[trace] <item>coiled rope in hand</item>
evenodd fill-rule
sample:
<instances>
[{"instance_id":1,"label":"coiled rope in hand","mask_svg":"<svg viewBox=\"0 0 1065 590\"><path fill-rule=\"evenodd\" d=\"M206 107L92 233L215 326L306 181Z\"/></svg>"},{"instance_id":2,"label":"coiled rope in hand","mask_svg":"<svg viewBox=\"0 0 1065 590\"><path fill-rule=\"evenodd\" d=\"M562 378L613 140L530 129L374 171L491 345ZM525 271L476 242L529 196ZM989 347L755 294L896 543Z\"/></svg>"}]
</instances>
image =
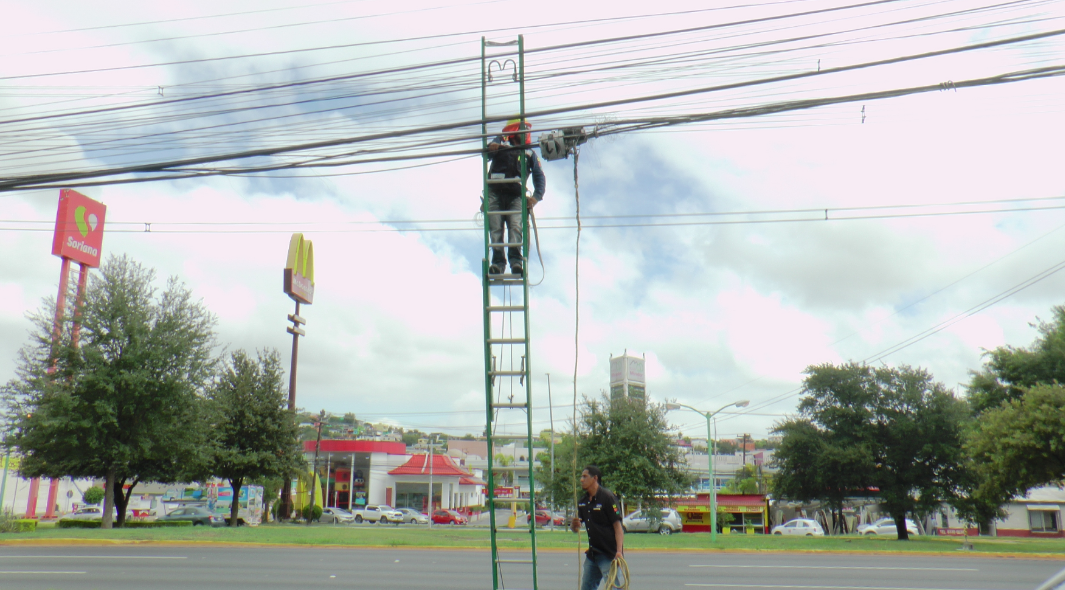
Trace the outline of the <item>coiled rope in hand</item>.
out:
<instances>
[{"instance_id":1,"label":"coiled rope in hand","mask_svg":"<svg viewBox=\"0 0 1065 590\"><path fill-rule=\"evenodd\" d=\"M608 589L629 590L629 569L626 561L622 555L618 554L612 562L606 582L605 589L610 590ZM620 578L620 584L618 583Z\"/></svg>"}]
</instances>

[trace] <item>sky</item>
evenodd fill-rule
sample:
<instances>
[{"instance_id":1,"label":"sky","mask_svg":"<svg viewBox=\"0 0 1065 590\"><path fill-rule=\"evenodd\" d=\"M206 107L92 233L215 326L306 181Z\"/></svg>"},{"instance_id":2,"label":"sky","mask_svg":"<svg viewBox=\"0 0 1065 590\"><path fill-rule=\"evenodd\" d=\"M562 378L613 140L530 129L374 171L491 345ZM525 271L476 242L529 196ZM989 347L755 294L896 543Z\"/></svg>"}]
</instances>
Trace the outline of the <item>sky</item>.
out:
<instances>
[{"instance_id":1,"label":"sky","mask_svg":"<svg viewBox=\"0 0 1065 590\"><path fill-rule=\"evenodd\" d=\"M1061 64L1065 45L1056 37L837 73L832 68L1058 30L1065 14L1059 2L894 1L853 8L841 0L793 0L772 3L676 2L664 8L601 2L383 2L376 0L321 2L0 2L0 181L429 127L480 118L480 36L502 41L524 34L528 111L569 110L533 119L534 135L574 123L602 133L581 146L575 185L574 158L545 163L547 197L538 207L543 264L531 259L530 332L535 427L569 429L575 396L596 396L608 388L610 355L645 355L649 398L672 399L710 411L747 399L751 405L718 414L718 436L767 436L775 423L794 413L807 366L850 361L922 367L959 395L987 349L1028 345L1037 334L1032 324L1064 300L1065 188L1059 148L1065 126L1059 78L957 88L952 83ZM185 283L216 316L220 347L290 351L286 317L294 308L280 284L289 237L298 231L314 242L316 291L300 346L297 406L428 431L480 434L484 426L481 290L480 157L459 156L79 187L108 206L104 255L125 255ZM31 325L26 317L56 293L60 261L49 253L59 191L52 187L0 193L0 380L10 380ZM479 148L476 128L418 135L436 143L415 147L394 138L340 147L204 165L218 168L325 159ZM634 131L625 122L941 84L941 91ZM170 103L166 100L332 77L337 81L204 102ZM514 113L515 84L490 84L489 116ZM613 106L588 105L727 84L737 88ZM690 412L669 415L679 433L704 437L704 420ZM19 119L122 105L140 106L86 118ZM364 77L351 75L449 60L451 65ZM404 96L405 89L449 85L451 94ZM819 72L826 74L750 85L750 81ZM577 256L577 187L583 227ZM518 433L523 424L507 418L501 430Z\"/></svg>"}]
</instances>

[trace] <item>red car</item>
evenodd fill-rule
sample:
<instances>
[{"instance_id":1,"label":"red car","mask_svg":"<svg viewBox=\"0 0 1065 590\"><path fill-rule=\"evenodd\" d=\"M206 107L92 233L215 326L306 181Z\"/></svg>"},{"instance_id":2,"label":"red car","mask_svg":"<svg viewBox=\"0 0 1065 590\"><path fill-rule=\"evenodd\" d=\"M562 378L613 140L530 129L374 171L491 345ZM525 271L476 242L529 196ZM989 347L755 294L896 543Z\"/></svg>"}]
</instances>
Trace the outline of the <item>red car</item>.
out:
<instances>
[{"instance_id":1,"label":"red car","mask_svg":"<svg viewBox=\"0 0 1065 590\"><path fill-rule=\"evenodd\" d=\"M555 526L564 526L564 519L562 516L552 515L550 511L546 510L536 510L535 515L535 520L536 526L545 526L553 520Z\"/></svg>"},{"instance_id":2,"label":"red car","mask_svg":"<svg viewBox=\"0 0 1065 590\"><path fill-rule=\"evenodd\" d=\"M432 513L432 524L439 524L464 525L468 523L467 518L453 510L437 510Z\"/></svg>"}]
</instances>

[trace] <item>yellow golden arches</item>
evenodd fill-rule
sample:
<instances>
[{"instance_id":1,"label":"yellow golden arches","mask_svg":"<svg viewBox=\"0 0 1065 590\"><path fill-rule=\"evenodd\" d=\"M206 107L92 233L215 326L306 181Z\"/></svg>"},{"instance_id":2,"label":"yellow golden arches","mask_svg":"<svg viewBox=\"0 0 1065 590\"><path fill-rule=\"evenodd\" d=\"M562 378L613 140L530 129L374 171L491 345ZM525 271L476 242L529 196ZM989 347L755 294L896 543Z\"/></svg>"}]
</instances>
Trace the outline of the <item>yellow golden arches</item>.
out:
<instances>
[{"instance_id":1,"label":"yellow golden arches","mask_svg":"<svg viewBox=\"0 0 1065 590\"><path fill-rule=\"evenodd\" d=\"M311 241L304 238L302 233L296 233L291 236L288 254L286 268L292 270L296 273L314 282L314 268L313 245Z\"/></svg>"}]
</instances>

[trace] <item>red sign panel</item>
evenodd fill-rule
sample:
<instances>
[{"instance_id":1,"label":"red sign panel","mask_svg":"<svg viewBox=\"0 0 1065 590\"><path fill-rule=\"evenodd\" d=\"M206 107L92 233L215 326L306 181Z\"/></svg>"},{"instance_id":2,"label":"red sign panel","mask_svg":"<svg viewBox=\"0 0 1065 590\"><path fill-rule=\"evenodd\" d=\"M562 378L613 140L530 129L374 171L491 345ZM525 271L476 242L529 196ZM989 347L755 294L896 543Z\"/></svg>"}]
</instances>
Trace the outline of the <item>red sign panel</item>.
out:
<instances>
[{"instance_id":1,"label":"red sign panel","mask_svg":"<svg viewBox=\"0 0 1065 590\"><path fill-rule=\"evenodd\" d=\"M71 189L61 189L53 242L52 253L92 267L100 266L106 206Z\"/></svg>"}]
</instances>

